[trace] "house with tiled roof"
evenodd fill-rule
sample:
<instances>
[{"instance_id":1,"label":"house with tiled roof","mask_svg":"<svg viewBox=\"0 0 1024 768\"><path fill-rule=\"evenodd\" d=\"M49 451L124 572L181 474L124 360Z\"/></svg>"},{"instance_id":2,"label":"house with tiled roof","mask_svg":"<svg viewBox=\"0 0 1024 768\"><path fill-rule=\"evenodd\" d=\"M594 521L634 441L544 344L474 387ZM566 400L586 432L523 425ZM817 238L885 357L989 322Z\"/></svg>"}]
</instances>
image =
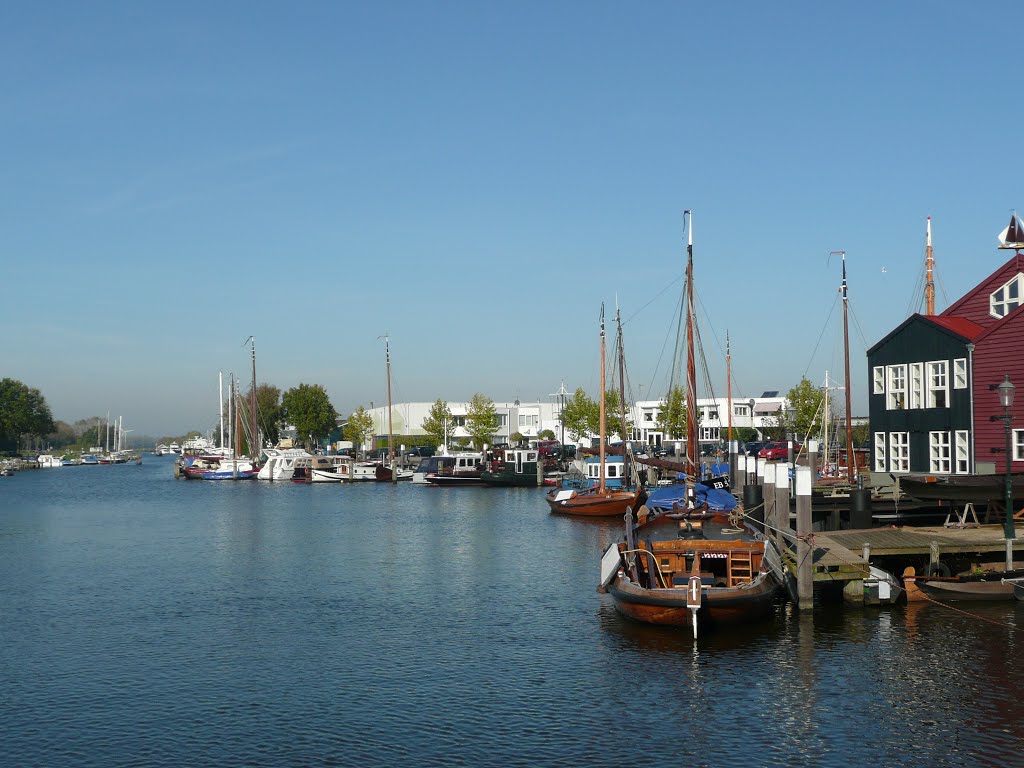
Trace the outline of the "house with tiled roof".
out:
<instances>
[{"instance_id":1,"label":"house with tiled roof","mask_svg":"<svg viewBox=\"0 0 1024 768\"><path fill-rule=\"evenodd\" d=\"M991 418L1004 416L995 387L1007 376L1018 386L1024 386L1024 227L1015 213L999 247L1015 251L1011 258L940 314L914 314L868 350L869 400L873 471L897 474L910 472L940 475L1003 472L1005 467L1005 424ZM1024 418L1015 419L1012 434L1012 470L1024 471ZM1021 405L1015 403L1013 411L1021 411Z\"/></svg>"}]
</instances>

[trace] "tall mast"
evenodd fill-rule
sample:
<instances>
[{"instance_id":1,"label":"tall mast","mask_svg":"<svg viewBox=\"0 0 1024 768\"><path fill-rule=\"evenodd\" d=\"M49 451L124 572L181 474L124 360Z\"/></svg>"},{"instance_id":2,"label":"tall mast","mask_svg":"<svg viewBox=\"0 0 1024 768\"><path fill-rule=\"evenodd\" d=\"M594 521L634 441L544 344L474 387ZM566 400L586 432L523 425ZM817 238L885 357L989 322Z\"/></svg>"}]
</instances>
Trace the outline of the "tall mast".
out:
<instances>
[{"instance_id":1,"label":"tall mast","mask_svg":"<svg viewBox=\"0 0 1024 768\"><path fill-rule=\"evenodd\" d=\"M257 432L256 395L256 369L255 346L254 337L250 335L249 340L251 343L251 361L252 375L250 399L251 425L250 445L253 463L259 459L260 443Z\"/></svg>"},{"instance_id":2,"label":"tall mast","mask_svg":"<svg viewBox=\"0 0 1024 768\"><path fill-rule=\"evenodd\" d=\"M845 258L846 252L841 250L842 260L842 287L844 330L844 354L846 386L845 393L846 421L847 473L848 482L852 483L856 476L856 463L853 452L851 405L851 380L848 333L848 297Z\"/></svg>"},{"instance_id":3,"label":"tall mast","mask_svg":"<svg viewBox=\"0 0 1024 768\"><path fill-rule=\"evenodd\" d=\"M219 371L219 376L218 380L219 386L219 412L220 416L219 425L220 427L219 442L222 449L226 447L224 431L224 409L223 386L223 373Z\"/></svg>"},{"instance_id":4,"label":"tall mast","mask_svg":"<svg viewBox=\"0 0 1024 768\"><path fill-rule=\"evenodd\" d=\"M686 302L687 307L686 322L687 366L687 415L687 441L686 456L689 470L695 477L697 469L697 421L696 375L694 355L694 326L695 314L693 298L693 256L692 211L688 210L683 212L687 219L688 236L686 280L687 285Z\"/></svg>"},{"instance_id":5,"label":"tall mast","mask_svg":"<svg viewBox=\"0 0 1024 768\"><path fill-rule=\"evenodd\" d=\"M934 265L931 230L931 216L927 217L926 242L926 283L925 288L926 310L927 315L931 316L935 314L934 299L935 289L933 275Z\"/></svg>"},{"instance_id":6,"label":"tall mast","mask_svg":"<svg viewBox=\"0 0 1024 768\"><path fill-rule=\"evenodd\" d=\"M394 465L394 443L392 413L391 392L390 369L389 338L385 333L384 337L386 350L387 399L388 405L388 416L389 436L388 440L389 454L389 464L391 471L392 481L397 481Z\"/></svg>"},{"instance_id":7,"label":"tall mast","mask_svg":"<svg viewBox=\"0 0 1024 768\"><path fill-rule=\"evenodd\" d=\"M727 403L728 425L728 437L729 449L731 452L732 437L733 433L732 428L732 411L731 388L731 357L729 333L727 329L726 361L727 365Z\"/></svg>"},{"instance_id":8,"label":"tall mast","mask_svg":"<svg viewBox=\"0 0 1024 768\"><path fill-rule=\"evenodd\" d=\"M235 431L234 408L235 408L234 375L235 374L231 373L229 379L228 412L228 444L231 448L233 458L237 458L237 453L235 453L235 443L234 439Z\"/></svg>"},{"instance_id":9,"label":"tall mast","mask_svg":"<svg viewBox=\"0 0 1024 768\"><path fill-rule=\"evenodd\" d=\"M600 444L599 448L600 474L598 493L605 494L605 434L606 430L605 395L605 318L604 307L602 303L600 318L600 395L599 418L599 436Z\"/></svg>"},{"instance_id":10,"label":"tall mast","mask_svg":"<svg viewBox=\"0 0 1024 768\"><path fill-rule=\"evenodd\" d=\"M623 447L624 477L629 477L629 472L627 442L627 428L625 398L626 393L624 381L624 356L623 339L620 310L617 306L616 314L618 357L620 413L620 428L622 433L620 437Z\"/></svg>"}]
</instances>

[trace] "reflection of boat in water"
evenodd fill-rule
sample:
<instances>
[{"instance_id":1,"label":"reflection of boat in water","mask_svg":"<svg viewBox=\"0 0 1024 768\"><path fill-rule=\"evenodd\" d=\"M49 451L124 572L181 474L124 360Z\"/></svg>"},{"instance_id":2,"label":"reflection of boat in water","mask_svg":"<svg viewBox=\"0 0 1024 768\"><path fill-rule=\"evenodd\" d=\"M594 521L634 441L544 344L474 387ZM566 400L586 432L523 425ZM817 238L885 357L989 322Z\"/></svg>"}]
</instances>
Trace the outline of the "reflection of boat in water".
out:
<instances>
[{"instance_id":1,"label":"reflection of boat in water","mask_svg":"<svg viewBox=\"0 0 1024 768\"><path fill-rule=\"evenodd\" d=\"M916 499L924 501L970 502L981 503L992 501L1001 502L1005 496L1006 475L968 475L892 475L894 481L898 482L900 490L905 494ZM1024 494L1024 473L1012 473L1011 480L1015 497Z\"/></svg>"},{"instance_id":2,"label":"reflection of boat in water","mask_svg":"<svg viewBox=\"0 0 1024 768\"><path fill-rule=\"evenodd\" d=\"M970 572L956 575L947 575L935 574L918 576L914 567L909 567L904 570L903 579L909 600L931 599L941 601L1001 601L1014 599L1015 582L1024 578L1024 570L1002 571L995 570Z\"/></svg>"},{"instance_id":3,"label":"reflection of boat in water","mask_svg":"<svg viewBox=\"0 0 1024 768\"><path fill-rule=\"evenodd\" d=\"M747 622L770 616L774 610L774 599L783 577L781 558L772 541L750 531L708 525L706 529L689 521L680 523L661 516L644 525L635 525L630 517L624 541L610 546L602 559L600 591L611 593L617 611L630 618L650 624L684 626L700 624L709 627ZM696 537L679 538L691 531L696 531ZM652 526L662 534L655 538L650 530ZM673 538L666 534L676 529L678 534Z\"/></svg>"}]
</instances>

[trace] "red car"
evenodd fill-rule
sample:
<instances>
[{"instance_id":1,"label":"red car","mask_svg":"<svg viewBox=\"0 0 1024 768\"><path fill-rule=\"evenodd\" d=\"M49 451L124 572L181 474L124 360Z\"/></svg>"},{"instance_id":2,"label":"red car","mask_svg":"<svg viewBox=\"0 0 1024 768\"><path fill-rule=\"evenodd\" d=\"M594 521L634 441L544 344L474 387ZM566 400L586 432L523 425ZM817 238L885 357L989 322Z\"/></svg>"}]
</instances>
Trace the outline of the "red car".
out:
<instances>
[{"instance_id":1,"label":"red car","mask_svg":"<svg viewBox=\"0 0 1024 768\"><path fill-rule=\"evenodd\" d=\"M758 457L770 460L786 460L788 457L788 442L769 442L758 452ZM794 456L800 452L801 448L800 444L793 442L793 449Z\"/></svg>"}]
</instances>

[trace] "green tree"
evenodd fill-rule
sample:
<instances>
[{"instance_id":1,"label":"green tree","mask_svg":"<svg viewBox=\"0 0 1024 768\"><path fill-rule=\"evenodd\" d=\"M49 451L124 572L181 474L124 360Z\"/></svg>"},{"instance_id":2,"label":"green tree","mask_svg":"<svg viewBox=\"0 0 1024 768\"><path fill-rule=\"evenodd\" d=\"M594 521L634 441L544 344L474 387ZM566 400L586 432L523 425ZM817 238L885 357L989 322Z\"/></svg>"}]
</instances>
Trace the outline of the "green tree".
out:
<instances>
[{"instance_id":1,"label":"green tree","mask_svg":"<svg viewBox=\"0 0 1024 768\"><path fill-rule=\"evenodd\" d=\"M372 444L374 437L374 421L361 404L349 415L344 430L345 437L352 441L357 451L362 450Z\"/></svg>"},{"instance_id":2,"label":"green tree","mask_svg":"<svg viewBox=\"0 0 1024 768\"><path fill-rule=\"evenodd\" d=\"M470 435L475 447L482 450L484 445L493 443L493 438L499 427L499 421L493 401L481 393L475 393L471 399L466 416L466 430Z\"/></svg>"},{"instance_id":3,"label":"green tree","mask_svg":"<svg viewBox=\"0 0 1024 768\"><path fill-rule=\"evenodd\" d=\"M14 441L16 448L23 437L42 437L55 431L56 426L49 407L39 389L31 388L19 381L5 377L0 382L0 439L6 438Z\"/></svg>"},{"instance_id":4,"label":"green tree","mask_svg":"<svg viewBox=\"0 0 1024 768\"><path fill-rule=\"evenodd\" d=\"M553 440L557 438L553 430L547 429L542 429L538 434L538 439L543 440Z\"/></svg>"},{"instance_id":5,"label":"green tree","mask_svg":"<svg viewBox=\"0 0 1024 768\"><path fill-rule=\"evenodd\" d=\"M682 388L677 386L672 388L667 395L661 402L656 423L658 430L662 432L665 438L677 440L686 437L686 430L687 410L685 396Z\"/></svg>"},{"instance_id":6,"label":"green tree","mask_svg":"<svg viewBox=\"0 0 1024 768\"><path fill-rule=\"evenodd\" d=\"M797 385L788 391L786 396L789 406L788 411L780 414L781 425L786 432L792 432L797 440L804 440L812 428L824 398L824 392L804 376Z\"/></svg>"},{"instance_id":7,"label":"green tree","mask_svg":"<svg viewBox=\"0 0 1024 768\"><path fill-rule=\"evenodd\" d=\"M565 402L562 414L562 418L565 429L576 442L589 434L597 433L599 429L597 422L599 418L598 412L599 406L587 396L586 392L581 388L577 388L570 399Z\"/></svg>"},{"instance_id":8,"label":"green tree","mask_svg":"<svg viewBox=\"0 0 1024 768\"><path fill-rule=\"evenodd\" d=\"M438 398L431 407L426 417L422 422L422 426L432 446L436 448L451 443L455 428L453 416L446 402Z\"/></svg>"},{"instance_id":9,"label":"green tree","mask_svg":"<svg viewBox=\"0 0 1024 768\"><path fill-rule=\"evenodd\" d=\"M592 425L597 425L597 414L598 408L597 403L588 396L582 387L578 387L565 402L565 406L562 410L562 422L565 426L565 431L569 433L574 441L597 431L591 429Z\"/></svg>"},{"instance_id":10,"label":"green tree","mask_svg":"<svg viewBox=\"0 0 1024 768\"><path fill-rule=\"evenodd\" d=\"M272 444L276 444L280 439L280 432L283 419L283 408L281 402L281 391L278 387L264 383L256 386L257 421L258 426L265 438Z\"/></svg>"},{"instance_id":11,"label":"green tree","mask_svg":"<svg viewBox=\"0 0 1024 768\"><path fill-rule=\"evenodd\" d=\"M337 413L322 385L308 385L301 383L298 387L293 388L284 393L282 403L285 417L296 429L298 434L305 444L310 441L316 442L326 437L336 428Z\"/></svg>"},{"instance_id":12,"label":"green tree","mask_svg":"<svg viewBox=\"0 0 1024 768\"><path fill-rule=\"evenodd\" d=\"M609 439L612 434L618 434L623 441L627 440L629 431L632 425L628 408L626 412L626 422L623 426L620 408L620 399L618 390L607 390L605 398L606 422L606 432ZM598 403L598 420L600 407ZM598 424L598 433L600 430L600 425Z\"/></svg>"},{"instance_id":13,"label":"green tree","mask_svg":"<svg viewBox=\"0 0 1024 768\"><path fill-rule=\"evenodd\" d=\"M513 446L519 446L523 443L524 438L523 434L517 431L511 434L509 438Z\"/></svg>"}]
</instances>

